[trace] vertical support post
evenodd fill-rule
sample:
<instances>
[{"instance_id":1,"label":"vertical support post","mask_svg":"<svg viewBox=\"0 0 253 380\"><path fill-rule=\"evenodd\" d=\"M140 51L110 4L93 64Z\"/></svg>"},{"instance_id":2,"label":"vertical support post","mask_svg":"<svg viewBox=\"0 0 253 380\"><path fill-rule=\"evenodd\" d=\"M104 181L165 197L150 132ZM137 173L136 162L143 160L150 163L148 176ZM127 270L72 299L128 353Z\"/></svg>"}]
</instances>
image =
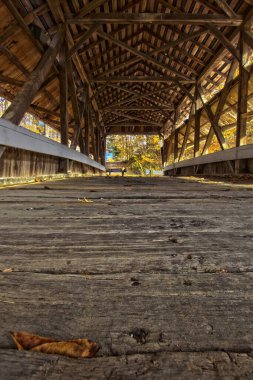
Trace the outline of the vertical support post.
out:
<instances>
[{"instance_id":1,"label":"vertical support post","mask_svg":"<svg viewBox=\"0 0 253 380\"><path fill-rule=\"evenodd\" d=\"M195 113L195 120L194 137L194 157L195 157L199 156L200 142L200 118L201 114L200 110L196 110Z\"/></svg>"},{"instance_id":2,"label":"vertical support post","mask_svg":"<svg viewBox=\"0 0 253 380\"><path fill-rule=\"evenodd\" d=\"M104 134L103 138L101 135L101 163L104 167L105 165L105 155L106 151L105 153L106 147L106 137Z\"/></svg>"},{"instance_id":3,"label":"vertical support post","mask_svg":"<svg viewBox=\"0 0 253 380\"><path fill-rule=\"evenodd\" d=\"M101 162L100 157L101 159L101 146L100 142L101 138L100 129L99 116L97 111L95 111L95 118L96 128L95 132L96 142L96 160L97 162Z\"/></svg>"},{"instance_id":4,"label":"vertical support post","mask_svg":"<svg viewBox=\"0 0 253 380\"><path fill-rule=\"evenodd\" d=\"M164 167L164 161L165 163L164 158L164 146L162 146L160 150L161 157L162 163L162 167Z\"/></svg>"},{"instance_id":5,"label":"vertical support post","mask_svg":"<svg viewBox=\"0 0 253 380\"><path fill-rule=\"evenodd\" d=\"M61 50L60 55L59 81L60 97L60 122L61 140L61 144L68 146L68 108L67 110L68 102L68 82L67 71L66 60L67 48L66 43L64 43ZM60 163L59 168L60 172L68 173L69 169L69 159L60 159Z\"/></svg>"},{"instance_id":6,"label":"vertical support post","mask_svg":"<svg viewBox=\"0 0 253 380\"><path fill-rule=\"evenodd\" d=\"M176 162L177 162L178 156L178 136L179 130L176 130L176 125L178 114L178 109L179 108L175 109L174 117L174 121L172 130L174 139L174 144L173 161ZM176 170L174 170L174 174L176 174Z\"/></svg>"},{"instance_id":7,"label":"vertical support post","mask_svg":"<svg viewBox=\"0 0 253 380\"><path fill-rule=\"evenodd\" d=\"M169 146L168 139L164 139L163 150L163 155L162 159L163 167L164 165L168 160L168 148Z\"/></svg>"},{"instance_id":8,"label":"vertical support post","mask_svg":"<svg viewBox=\"0 0 253 380\"><path fill-rule=\"evenodd\" d=\"M85 153L88 157L89 153L89 143L90 125L90 120L89 105L87 100L87 106L84 114L85 118L85 138L84 136L85 141L84 146L85 144Z\"/></svg>"},{"instance_id":9,"label":"vertical support post","mask_svg":"<svg viewBox=\"0 0 253 380\"><path fill-rule=\"evenodd\" d=\"M59 74L60 96L60 121L61 139L61 143L64 145L68 146L68 112L67 108L68 98L68 82L67 78L66 57L66 45L64 44L63 48L60 55L60 67Z\"/></svg>"},{"instance_id":10,"label":"vertical support post","mask_svg":"<svg viewBox=\"0 0 253 380\"><path fill-rule=\"evenodd\" d=\"M92 152L94 159L95 161L97 157L96 146L95 135L94 126L92 120L91 112L91 108L89 108L90 118L90 128L91 138L92 148Z\"/></svg>"},{"instance_id":11,"label":"vertical support post","mask_svg":"<svg viewBox=\"0 0 253 380\"><path fill-rule=\"evenodd\" d=\"M92 151L94 159L95 160L97 160L97 156L96 147L95 135L94 126L92 122L91 123L91 137L92 147Z\"/></svg>"},{"instance_id":12,"label":"vertical support post","mask_svg":"<svg viewBox=\"0 0 253 380\"><path fill-rule=\"evenodd\" d=\"M246 135L247 115L247 111L248 89L248 85L250 74L245 65L246 63L245 58L246 48L246 44L244 40L244 26L242 26L240 33L239 47L240 51L239 75L238 92L238 100L237 123L236 146L238 147L246 144Z\"/></svg>"},{"instance_id":13,"label":"vertical support post","mask_svg":"<svg viewBox=\"0 0 253 380\"><path fill-rule=\"evenodd\" d=\"M174 133L174 162L177 162L178 160L178 150L179 134L179 129L176 129Z\"/></svg>"},{"instance_id":14,"label":"vertical support post","mask_svg":"<svg viewBox=\"0 0 253 380\"><path fill-rule=\"evenodd\" d=\"M201 111L198 110L198 99L199 101L198 92L198 85L197 82L195 87L194 104L194 157L196 157L199 155L199 151L200 145L199 147L200 137L200 123Z\"/></svg>"},{"instance_id":15,"label":"vertical support post","mask_svg":"<svg viewBox=\"0 0 253 380\"><path fill-rule=\"evenodd\" d=\"M6 148L4 147L6 146L0 145L0 158L1 158Z\"/></svg>"},{"instance_id":16,"label":"vertical support post","mask_svg":"<svg viewBox=\"0 0 253 380\"><path fill-rule=\"evenodd\" d=\"M71 59L67 61L68 76L69 82L70 98L71 96L72 107L74 116L75 128L74 134L72 138L71 144L71 148L76 149L78 143L79 141L80 150L82 151L84 150L83 141L81 130L81 119L80 114L79 105L76 92L76 87L73 74L73 68L72 64Z\"/></svg>"},{"instance_id":17,"label":"vertical support post","mask_svg":"<svg viewBox=\"0 0 253 380\"><path fill-rule=\"evenodd\" d=\"M100 162L101 162L100 157L101 159L100 144L100 130L98 125L96 133L96 138L97 148L96 146L97 154L97 161Z\"/></svg>"},{"instance_id":18,"label":"vertical support post","mask_svg":"<svg viewBox=\"0 0 253 380\"><path fill-rule=\"evenodd\" d=\"M247 113L248 91L248 84L250 76L249 72L245 66L246 62L245 57L246 59L246 44L244 40L245 31L245 27L243 24L241 27L239 39L240 60L239 67L239 71L238 94L237 120L236 141L236 147L247 144L247 135L246 131L247 125ZM240 174L240 161L236 159L235 164L235 174Z\"/></svg>"}]
</instances>

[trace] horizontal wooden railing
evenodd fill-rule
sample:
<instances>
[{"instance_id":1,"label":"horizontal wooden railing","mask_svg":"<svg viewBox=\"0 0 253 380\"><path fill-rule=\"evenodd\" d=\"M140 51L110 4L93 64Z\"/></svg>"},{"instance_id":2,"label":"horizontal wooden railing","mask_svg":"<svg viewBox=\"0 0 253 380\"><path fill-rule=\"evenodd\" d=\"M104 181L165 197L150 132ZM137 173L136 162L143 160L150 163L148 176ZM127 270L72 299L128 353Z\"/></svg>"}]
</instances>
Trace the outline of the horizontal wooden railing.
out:
<instances>
[{"instance_id":1,"label":"horizontal wooden railing","mask_svg":"<svg viewBox=\"0 0 253 380\"><path fill-rule=\"evenodd\" d=\"M28 129L15 125L8 121L0 117L0 145L34 152L67 159L81 163L93 168L97 169L101 171L105 171L105 167L99 163L85 155L68 147L43 136L28 130Z\"/></svg>"},{"instance_id":2,"label":"horizontal wooden railing","mask_svg":"<svg viewBox=\"0 0 253 380\"><path fill-rule=\"evenodd\" d=\"M253 158L253 143L248 145L244 145L236 148L233 148L201 156L190 159L177 162L171 164L164 167L163 170L164 173L171 170L186 167L190 167L207 164L214 163L234 161Z\"/></svg>"}]
</instances>

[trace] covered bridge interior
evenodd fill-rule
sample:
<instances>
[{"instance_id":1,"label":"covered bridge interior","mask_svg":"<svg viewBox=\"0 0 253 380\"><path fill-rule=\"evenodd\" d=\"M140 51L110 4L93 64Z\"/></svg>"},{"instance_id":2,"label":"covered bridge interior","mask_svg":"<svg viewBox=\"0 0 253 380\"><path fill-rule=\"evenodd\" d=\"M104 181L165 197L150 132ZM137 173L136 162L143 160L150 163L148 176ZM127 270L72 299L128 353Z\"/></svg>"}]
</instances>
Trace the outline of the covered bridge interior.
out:
<instances>
[{"instance_id":1,"label":"covered bridge interior","mask_svg":"<svg viewBox=\"0 0 253 380\"><path fill-rule=\"evenodd\" d=\"M2 183L54 177L54 181L1 189L0 256L1 313L0 334L1 379L85 379L184 379L253 378L252 217L252 180L238 180L241 174L253 174L253 0L1 0L0 6L0 95L6 105L0 119L0 178ZM104 176L106 137L115 134L158 134L161 139L161 153L164 178L108 178ZM23 330L61 340L89 338L103 346L95 358L89 361L15 350L8 330ZM177 175L233 175L232 182L206 182L202 179L176 178ZM39 134L24 127L28 113L44 128ZM59 138L56 142L47 136L45 126L53 128ZM56 179L86 174L81 178Z\"/></svg>"}]
</instances>

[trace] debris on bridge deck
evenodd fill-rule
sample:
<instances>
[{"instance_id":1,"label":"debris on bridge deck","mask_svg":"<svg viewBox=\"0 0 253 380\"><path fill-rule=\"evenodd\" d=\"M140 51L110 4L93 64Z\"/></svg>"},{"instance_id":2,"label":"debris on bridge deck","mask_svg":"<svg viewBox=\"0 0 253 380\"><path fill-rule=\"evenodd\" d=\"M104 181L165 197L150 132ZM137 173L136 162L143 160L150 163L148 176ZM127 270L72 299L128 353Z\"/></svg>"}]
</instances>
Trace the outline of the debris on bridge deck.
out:
<instances>
[{"instance_id":1,"label":"debris on bridge deck","mask_svg":"<svg viewBox=\"0 0 253 380\"><path fill-rule=\"evenodd\" d=\"M252 211L253 181L220 182L180 178L87 177L16 187L2 189L0 193L1 213L0 269L1 303L0 343L1 379L136 379L236 379L252 379L253 357L253 266ZM96 357L91 359L74 359L61 356L16 350L9 333L11 331L25 331L63 341L86 337L102 346ZM80 203L77 199L90 199L92 203Z\"/></svg>"}]
</instances>

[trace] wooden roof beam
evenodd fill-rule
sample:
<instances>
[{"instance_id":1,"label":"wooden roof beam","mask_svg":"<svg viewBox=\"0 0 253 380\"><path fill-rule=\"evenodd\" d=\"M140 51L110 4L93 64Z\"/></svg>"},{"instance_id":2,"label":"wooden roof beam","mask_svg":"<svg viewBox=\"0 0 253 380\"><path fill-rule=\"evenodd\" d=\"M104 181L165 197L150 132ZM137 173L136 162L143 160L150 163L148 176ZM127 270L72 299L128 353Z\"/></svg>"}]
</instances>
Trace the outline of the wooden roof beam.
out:
<instances>
[{"instance_id":1,"label":"wooden roof beam","mask_svg":"<svg viewBox=\"0 0 253 380\"><path fill-rule=\"evenodd\" d=\"M155 59L147 54L137 50L138 49L133 48L127 44L124 43L107 34L108 33L100 32L99 30L98 35L99 35L105 39L127 50L134 55L154 64L165 70L175 74L179 77L185 79L187 82L189 77L168 66L159 62Z\"/></svg>"},{"instance_id":2,"label":"wooden roof beam","mask_svg":"<svg viewBox=\"0 0 253 380\"><path fill-rule=\"evenodd\" d=\"M91 2L86 5L81 9L76 17L83 17L90 13L97 8L101 6L105 3L109 1L107 0L92 0Z\"/></svg>"},{"instance_id":3,"label":"wooden roof beam","mask_svg":"<svg viewBox=\"0 0 253 380\"><path fill-rule=\"evenodd\" d=\"M53 38L48 48L41 59L39 63L34 70L29 76L28 80L24 84L22 88L19 93L15 96L14 100L5 112L3 118L10 121L18 126L25 113L28 109L33 99L38 91L45 80L49 72L53 65L60 48L63 41L63 28L61 24L57 33Z\"/></svg>"},{"instance_id":4,"label":"wooden roof beam","mask_svg":"<svg viewBox=\"0 0 253 380\"><path fill-rule=\"evenodd\" d=\"M226 0L214 0L216 4L217 4L220 9L222 9L225 14L231 19L236 18L238 16L229 5Z\"/></svg>"},{"instance_id":5,"label":"wooden roof beam","mask_svg":"<svg viewBox=\"0 0 253 380\"><path fill-rule=\"evenodd\" d=\"M145 123L147 125L149 125L161 127L162 125L163 124L158 124L142 118L136 116L132 116L127 114L118 112L116 111L108 110L104 110L104 112L108 112L119 116L128 119L138 121Z\"/></svg>"},{"instance_id":6,"label":"wooden roof beam","mask_svg":"<svg viewBox=\"0 0 253 380\"><path fill-rule=\"evenodd\" d=\"M122 101L118 102L117 101L106 107L115 107L120 104L128 104L134 102L143 98L150 102L154 101L149 97L151 96L158 95L162 92L167 92L165 91L170 90L175 87L169 87L167 86L162 88L155 91L144 92L138 93L129 89L127 89L124 87L119 86L112 84L108 84L108 86L118 89L119 89L127 93L134 95L134 97L126 99ZM155 101L157 106L164 108L166 107L166 106L156 99ZM119 106L122 107L122 106L123 105Z\"/></svg>"},{"instance_id":7,"label":"wooden roof beam","mask_svg":"<svg viewBox=\"0 0 253 380\"><path fill-rule=\"evenodd\" d=\"M12 64L13 64L21 71L23 75L27 78L29 77L30 73L20 61L11 51L4 47L4 46L0 45L0 52L6 56ZM57 102L50 92L45 87L43 84L37 94L43 92L44 94L48 99L54 106L54 110L56 110L59 106ZM22 86L25 82L8 77L0 75L0 81L4 82L9 84L13 84L18 87ZM36 100L36 96L34 100L35 102Z\"/></svg>"},{"instance_id":8,"label":"wooden roof beam","mask_svg":"<svg viewBox=\"0 0 253 380\"><path fill-rule=\"evenodd\" d=\"M226 52L223 47L222 47L215 55L208 65L204 68L200 75L197 82L201 83L210 73L217 64L218 61L222 60L226 56ZM252 7L246 15L245 19L243 20L243 24L246 24L251 23L252 18L253 14L253 10ZM233 43L238 37L239 32L240 28L236 28L232 33L229 39L230 43ZM184 103L185 97L179 102L181 103L177 106L179 107ZM191 91L193 91L195 87L194 85L191 89Z\"/></svg>"},{"instance_id":9,"label":"wooden roof beam","mask_svg":"<svg viewBox=\"0 0 253 380\"><path fill-rule=\"evenodd\" d=\"M197 2L201 4L207 9L211 11L215 14L220 14L220 10L215 6L211 3L210 2L209 0L194 0Z\"/></svg>"},{"instance_id":10,"label":"wooden roof beam","mask_svg":"<svg viewBox=\"0 0 253 380\"><path fill-rule=\"evenodd\" d=\"M95 97L93 97L93 89L92 88L90 82L84 69L81 61L79 55L75 52L72 57L73 61L74 64L80 77L83 82L83 83L87 83L89 91L89 96L93 98L92 103L92 105L96 111L98 111L101 118L100 122L102 119ZM58 1L48 0L47 1L48 5L53 15L56 22L56 23L63 22L65 23L65 18ZM74 41L72 36L68 27L67 26L66 34L67 38L70 48L74 46Z\"/></svg>"},{"instance_id":11,"label":"wooden roof beam","mask_svg":"<svg viewBox=\"0 0 253 380\"><path fill-rule=\"evenodd\" d=\"M160 76L162 77L154 76L123 76L101 77L102 76L95 78L91 78L90 80L96 83L101 83L106 82L111 83L115 83L119 82L124 83L131 83L142 82L144 83L149 82L162 83L173 82L178 84L178 82L183 83L192 84L190 83L195 83L195 80L182 80L178 78L170 76Z\"/></svg>"},{"instance_id":12,"label":"wooden roof beam","mask_svg":"<svg viewBox=\"0 0 253 380\"><path fill-rule=\"evenodd\" d=\"M21 28L30 39L40 52L41 53L45 52L42 46L38 40L36 40L28 26L26 22L17 9L13 3L13 1L11 0L3 0L4 3L16 21ZM33 18L32 22L34 20Z\"/></svg>"},{"instance_id":13,"label":"wooden roof beam","mask_svg":"<svg viewBox=\"0 0 253 380\"><path fill-rule=\"evenodd\" d=\"M214 52L214 51L209 48L202 43L201 43L197 40L193 39L191 42L195 45L196 45L204 51L206 51L209 55L213 56ZM176 50L180 50L180 52L193 60L194 60L194 58L198 60L198 63L203 63L197 58L196 58L190 53L181 46L182 47L178 47L176 43L171 47ZM167 27L175 34L179 37L186 37L189 35L188 34L181 31L176 28L172 28L174 27L168 25ZM153 33L155 32L147 27L148 26L147 24L145 29L150 35L164 43L164 39L157 33ZM177 41L176 39L175 42ZM188 41L183 41L186 42Z\"/></svg>"},{"instance_id":14,"label":"wooden roof beam","mask_svg":"<svg viewBox=\"0 0 253 380\"><path fill-rule=\"evenodd\" d=\"M240 53L238 49L234 47L234 46L226 36L215 26L211 24L208 26L213 35L217 38L230 53L240 62L241 56L240 58Z\"/></svg>"},{"instance_id":15,"label":"wooden roof beam","mask_svg":"<svg viewBox=\"0 0 253 380\"><path fill-rule=\"evenodd\" d=\"M182 13L178 14L174 13L123 13L111 12L109 13L93 13L88 16L84 17L77 18L70 18L65 21L70 24L74 24L87 25L92 24L95 22L99 22L113 24L142 24L149 23L165 25L168 24L170 25L175 24L175 25L182 24L199 25L203 25L210 22L216 25L225 26L240 26L243 20L242 16L227 17L222 15L198 14Z\"/></svg>"},{"instance_id":16,"label":"wooden roof beam","mask_svg":"<svg viewBox=\"0 0 253 380\"><path fill-rule=\"evenodd\" d=\"M145 110L152 111L161 111L161 108L156 106L145 106L142 105L138 106L125 106L115 107L117 106L111 107L106 107L102 110L104 111L108 111L110 110L117 111L141 111ZM164 110L168 110L170 111L174 109L174 107L167 106L163 106Z\"/></svg>"},{"instance_id":17,"label":"wooden roof beam","mask_svg":"<svg viewBox=\"0 0 253 380\"><path fill-rule=\"evenodd\" d=\"M176 46L180 44L191 40L198 36L199 36L204 33L206 33L206 29L203 29L203 30L195 32L189 35L186 35L181 38L175 41L169 41L164 45L158 48L154 49L148 53L149 57L163 52L168 49ZM137 56L137 57L130 58L129 60L121 63L111 68L105 72L104 71L104 75L108 75L108 74L118 70L132 64L139 62L143 60L143 58ZM171 58L171 59L179 64L196 75L196 74L195 70L191 69L191 67L176 59L172 57ZM120 58L120 56L116 58Z\"/></svg>"},{"instance_id":18,"label":"wooden roof beam","mask_svg":"<svg viewBox=\"0 0 253 380\"><path fill-rule=\"evenodd\" d=\"M12 37L22 29L24 30L24 26L22 27L21 27L19 18L14 17L16 22L15 24L10 24L2 33L0 37L0 44L3 44L8 38ZM48 8L47 4L42 4L42 5L30 12L25 16L23 18L24 23L28 26L30 24L39 16L43 15L44 13L48 12ZM8 6L8 10L12 12L12 8Z\"/></svg>"},{"instance_id":19,"label":"wooden roof beam","mask_svg":"<svg viewBox=\"0 0 253 380\"><path fill-rule=\"evenodd\" d=\"M245 31L244 34L244 39L247 44L251 47L252 50L253 48L253 33L250 31Z\"/></svg>"},{"instance_id":20,"label":"wooden roof beam","mask_svg":"<svg viewBox=\"0 0 253 380\"><path fill-rule=\"evenodd\" d=\"M94 33L95 33L100 26L102 24L98 23L94 23L87 31L85 31L79 39L72 47L69 51L67 56L67 60L69 60L83 45L92 35Z\"/></svg>"}]
</instances>

